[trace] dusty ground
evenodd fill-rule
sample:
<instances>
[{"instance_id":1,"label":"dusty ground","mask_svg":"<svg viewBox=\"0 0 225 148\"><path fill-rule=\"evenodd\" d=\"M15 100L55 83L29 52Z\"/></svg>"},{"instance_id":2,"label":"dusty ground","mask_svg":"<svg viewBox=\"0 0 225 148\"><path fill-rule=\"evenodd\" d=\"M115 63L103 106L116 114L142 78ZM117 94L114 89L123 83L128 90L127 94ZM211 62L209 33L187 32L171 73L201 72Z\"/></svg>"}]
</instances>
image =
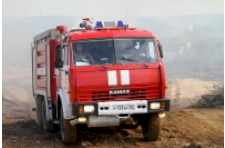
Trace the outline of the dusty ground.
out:
<instances>
[{"instance_id":1,"label":"dusty ground","mask_svg":"<svg viewBox=\"0 0 225 148\"><path fill-rule=\"evenodd\" d=\"M2 107L3 111L2 122L2 146L5 148L43 147L48 148L57 147L61 148L64 147L94 147L98 148L103 147L108 147L112 148L123 147L130 148L135 147L139 147L143 148L147 147L160 148L165 147L170 148L174 147L176 148L185 147L194 148L198 145L204 148L207 147L224 147L224 109L185 109L188 105L197 101L199 95L207 93L213 85L222 82L216 81L204 81L197 79L178 79L168 82L167 98L171 98L171 103L172 111L168 112L165 118L162 119L160 136L158 141L154 142L143 141L140 127L136 130L131 130L117 131L114 129L107 128L101 129L87 129L83 128L79 133L80 137L77 145L65 146L60 142L59 135L58 133L53 133L45 132L39 128L35 122L35 113L31 113L31 108L34 107L34 101L32 97L31 78L30 72L25 70L18 70L18 72L11 72L3 69L3 89ZM23 73L19 73L19 71L23 71Z\"/></svg>"},{"instance_id":2,"label":"dusty ground","mask_svg":"<svg viewBox=\"0 0 225 148\"><path fill-rule=\"evenodd\" d=\"M50 147L94 147L98 148L103 147L108 147L112 148L123 147L129 148L134 147L138 147L142 148L151 147L155 148L156 147L160 148L165 147L170 148L174 147L176 148L188 146L192 143L200 145L203 147L223 147L224 143L224 110L214 109L178 109L180 110L175 110L168 113L165 118L162 119L161 125L161 131L160 136L158 141L154 142L148 142L143 140L140 131L140 127L136 130L126 130L123 132L119 132L109 128L103 129L83 129L83 132L79 132L80 138L77 146L73 145L69 146L64 146L60 141L58 133L53 133L45 132L38 128L33 118L28 116L24 117L20 116L20 119L16 118L11 115L3 115L3 126L2 124L3 131L2 144L4 148L17 147Z\"/></svg>"}]
</instances>

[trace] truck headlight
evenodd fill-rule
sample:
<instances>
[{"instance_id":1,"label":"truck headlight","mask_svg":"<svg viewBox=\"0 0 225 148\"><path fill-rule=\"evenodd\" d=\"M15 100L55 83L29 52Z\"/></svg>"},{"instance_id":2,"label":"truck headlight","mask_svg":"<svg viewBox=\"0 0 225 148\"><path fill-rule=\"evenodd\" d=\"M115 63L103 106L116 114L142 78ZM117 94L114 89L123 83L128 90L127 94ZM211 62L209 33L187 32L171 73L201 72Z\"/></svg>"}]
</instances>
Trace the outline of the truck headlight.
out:
<instances>
[{"instance_id":1,"label":"truck headlight","mask_svg":"<svg viewBox=\"0 0 225 148\"><path fill-rule=\"evenodd\" d=\"M156 109L160 109L161 107L161 106L160 102L152 102L154 103L150 103L150 109L154 109L152 110Z\"/></svg>"},{"instance_id":2,"label":"truck headlight","mask_svg":"<svg viewBox=\"0 0 225 148\"><path fill-rule=\"evenodd\" d=\"M89 113L94 112L95 108L94 109L94 105L85 105L84 108L84 113Z\"/></svg>"}]
</instances>

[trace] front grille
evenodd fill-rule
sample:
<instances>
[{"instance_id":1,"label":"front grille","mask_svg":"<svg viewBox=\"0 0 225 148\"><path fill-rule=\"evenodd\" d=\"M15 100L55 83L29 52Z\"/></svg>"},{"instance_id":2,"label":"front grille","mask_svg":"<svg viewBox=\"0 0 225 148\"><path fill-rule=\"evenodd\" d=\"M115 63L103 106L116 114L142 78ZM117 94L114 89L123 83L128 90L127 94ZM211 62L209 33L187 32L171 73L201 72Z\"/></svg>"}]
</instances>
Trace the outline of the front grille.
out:
<instances>
[{"instance_id":1,"label":"front grille","mask_svg":"<svg viewBox=\"0 0 225 148\"><path fill-rule=\"evenodd\" d=\"M92 92L92 97L93 101L97 101L112 100L130 100L141 99L145 99L146 97L146 89L132 89L129 94L117 94L115 95L109 94L109 91L96 91Z\"/></svg>"}]
</instances>

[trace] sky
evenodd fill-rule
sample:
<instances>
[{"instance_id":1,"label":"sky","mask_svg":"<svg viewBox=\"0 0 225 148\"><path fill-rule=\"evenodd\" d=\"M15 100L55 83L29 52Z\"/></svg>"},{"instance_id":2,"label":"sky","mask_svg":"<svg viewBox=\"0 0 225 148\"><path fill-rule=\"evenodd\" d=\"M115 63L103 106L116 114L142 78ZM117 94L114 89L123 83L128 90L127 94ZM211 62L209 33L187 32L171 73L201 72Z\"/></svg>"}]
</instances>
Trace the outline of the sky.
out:
<instances>
[{"instance_id":1,"label":"sky","mask_svg":"<svg viewBox=\"0 0 225 148\"><path fill-rule=\"evenodd\" d=\"M101 18L110 18L108 19L116 18L127 19L130 17L140 17L155 16L178 15L191 15L195 14L218 13L224 13L224 0L3 0L2 5L3 3L3 17L19 17L42 16L50 16L65 15L82 17Z\"/></svg>"}]
</instances>

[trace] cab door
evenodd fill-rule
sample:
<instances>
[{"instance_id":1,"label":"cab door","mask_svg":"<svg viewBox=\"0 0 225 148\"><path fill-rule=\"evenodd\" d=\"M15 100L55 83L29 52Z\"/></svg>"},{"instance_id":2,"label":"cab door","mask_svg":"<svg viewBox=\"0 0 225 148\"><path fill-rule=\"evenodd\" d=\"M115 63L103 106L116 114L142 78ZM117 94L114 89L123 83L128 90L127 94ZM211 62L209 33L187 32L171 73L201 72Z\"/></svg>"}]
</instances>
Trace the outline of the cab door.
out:
<instances>
[{"instance_id":1,"label":"cab door","mask_svg":"<svg viewBox=\"0 0 225 148\"><path fill-rule=\"evenodd\" d=\"M68 96L69 86L69 62L68 58L69 60L68 56L69 58L68 53L68 45L64 45L62 51L63 49L63 68L61 69L62 71L62 75L61 79L62 85L62 90L63 88Z\"/></svg>"}]
</instances>

